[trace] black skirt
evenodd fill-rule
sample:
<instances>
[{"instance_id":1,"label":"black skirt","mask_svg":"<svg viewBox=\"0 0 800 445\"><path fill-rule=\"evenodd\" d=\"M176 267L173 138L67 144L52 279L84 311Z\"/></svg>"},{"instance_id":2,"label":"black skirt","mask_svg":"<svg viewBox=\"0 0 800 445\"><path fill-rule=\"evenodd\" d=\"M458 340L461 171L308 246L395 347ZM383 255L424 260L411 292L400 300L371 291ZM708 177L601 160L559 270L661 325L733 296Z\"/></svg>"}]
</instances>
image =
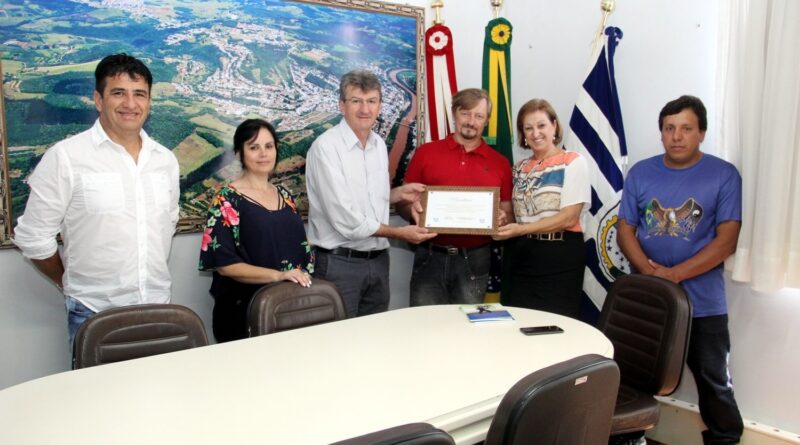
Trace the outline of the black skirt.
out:
<instances>
[{"instance_id":1,"label":"black skirt","mask_svg":"<svg viewBox=\"0 0 800 445\"><path fill-rule=\"evenodd\" d=\"M565 232L563 241L548 241L520 237L512 240L506 245L503 259L504 283L501 301L503 305L528 308L556 313L578 319L580 315L584 270L586 262L586 253L582 233L574 232Z\"/></svg>"}]
</instances>

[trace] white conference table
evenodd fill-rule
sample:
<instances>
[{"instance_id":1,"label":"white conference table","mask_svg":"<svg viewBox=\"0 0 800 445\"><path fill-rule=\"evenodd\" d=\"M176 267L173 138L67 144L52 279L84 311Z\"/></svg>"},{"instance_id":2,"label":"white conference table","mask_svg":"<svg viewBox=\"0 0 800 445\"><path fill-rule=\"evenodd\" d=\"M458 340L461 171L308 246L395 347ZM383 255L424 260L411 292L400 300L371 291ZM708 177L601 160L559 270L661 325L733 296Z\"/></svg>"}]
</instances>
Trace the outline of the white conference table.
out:
<instances>
[{"instance_id":1,"label":"white conference table","mask_svg":"<svg viewBox=\"0 0 800 445\"><path fill-rule=\"evenodd\" d=\"M550 313L509 307L516 321L471 324L457 306L431 306L404 309L229 343L61 373L30 381L0 391L0 444L276 444L325 444L397 425L424 420L451 433L458 443L473 443L483 439L501 398L514 383L533 371L587 353L613 356L613 346L601 332L584 323ZM524 337L518 330L519 326L560 325L565 333Z\"/></svg>"}]
</instances>

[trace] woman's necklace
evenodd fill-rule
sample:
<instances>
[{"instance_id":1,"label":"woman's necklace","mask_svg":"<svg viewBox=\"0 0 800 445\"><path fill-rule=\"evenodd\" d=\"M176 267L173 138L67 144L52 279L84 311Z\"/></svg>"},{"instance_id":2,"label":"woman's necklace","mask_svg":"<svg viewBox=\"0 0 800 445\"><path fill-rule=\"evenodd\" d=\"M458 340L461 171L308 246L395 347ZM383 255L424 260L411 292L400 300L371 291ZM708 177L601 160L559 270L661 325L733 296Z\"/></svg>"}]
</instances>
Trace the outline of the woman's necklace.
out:
<instances>
[{"instance_id":1,"label":"woman's necklace","mask_svg":"<svg viewBox=\"0 0 800 445\"><path fill-rule=\"evenodd\" d=\"M552 154L549 154L549 153L542 157L535 166L534 168L537 169L542 165L544 161L550 158L558 155L560 150L557 151Z\"/></svg>"}]
</instances>

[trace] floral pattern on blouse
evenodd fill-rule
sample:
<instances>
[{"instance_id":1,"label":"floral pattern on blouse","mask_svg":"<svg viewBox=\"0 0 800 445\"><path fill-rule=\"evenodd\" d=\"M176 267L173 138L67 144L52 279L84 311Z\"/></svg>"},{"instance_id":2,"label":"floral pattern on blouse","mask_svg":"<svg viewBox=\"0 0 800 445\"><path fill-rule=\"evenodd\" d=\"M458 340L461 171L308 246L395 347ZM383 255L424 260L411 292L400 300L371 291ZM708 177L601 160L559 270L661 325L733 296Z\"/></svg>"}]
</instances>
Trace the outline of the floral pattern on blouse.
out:
<instances>
[{"instance_id":1,"label":"floral pattern on blouse","mask_svg":"<svg viewBox=\"0 0 800 445\"><path fill-rule=\"evenodd\" d=\"M209 206L207 219L201 241L201 253L198 268L202 270L209 270L240 262L285 271L297 268L314 273L314 256L311 246L306 239L303 224L292 196L284 187L278 186L277 190L286 205L278 210L269 210L252 201L229 185L223 187L216 193ZM242 214L251 219L249 237L242 237L242 226L247 225L247 221L242 221ZM264 251L263 245L275 246L277 251ZM253 227L261 223L261 227Z\"/></svg>"}]
</instances>

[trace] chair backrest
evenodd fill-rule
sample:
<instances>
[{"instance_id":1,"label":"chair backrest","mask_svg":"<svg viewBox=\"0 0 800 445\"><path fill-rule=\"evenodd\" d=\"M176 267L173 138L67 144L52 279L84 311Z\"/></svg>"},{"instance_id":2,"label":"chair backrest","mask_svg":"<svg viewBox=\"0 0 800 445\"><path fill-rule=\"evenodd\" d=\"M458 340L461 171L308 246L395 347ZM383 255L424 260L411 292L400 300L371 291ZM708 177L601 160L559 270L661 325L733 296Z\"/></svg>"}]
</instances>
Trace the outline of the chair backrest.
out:
<instances>
[{"instance_id":1,"label":"chair backrest","mask_svg":"<svg viewBox=\"0 0 800 445\"><path fill-rule=\"evenodd\" d=\"M620 378L619 369L613 360L597 355L591 354L578 357L537 371L523 378L510 389L500 403L492 421L485 441L486 445L538 444L557 445L607 445Z\"/></svg>"},{"instance_id":2,"label":"chair backrest","mask_svg":"<svg viewBox=\"0 0 800 445\"><path fill-rule=\"evenodd\" d=\"M307 288L292 282L281 282L265 285L255 292L250 304L248 316L249 333L252 337L319 324L346 318L346 314L341 297L332 282L315 278L312 285Z\"/></svg>"},{"instance_id":3,"label":"chair backrest","mask_svg":"<svg viewBox=\"0 0 800 445\"><path fill-rule=\"evenodd\" d=\"M692 310L689 298L681 286L658 277L636 274L619 277L609 290L601 312L598 327L611 341L615 350L615 358L620 368L623 384L644 392L656 395L670 395L679 385L687 352L691 325Z\"/></svg>"},{"instance_id":4,"label":"chair backrest","mask_svg":"<svg viewBox=\"0 0 800 445\"><path fill-rule=\"evenodd\" d=\"M109 309L91 316L81 325L76 334L73 352L73 367L77 369L187 349L209 344L202 321L196 313L184 306L172 304L144 304Z\"/></svg>"},{"instance_id":5,"label":"chair backrest","mask_svg":"<svg viewBox=\"0 0 800 445\"><path fill-rule=\"evenodd\" d=\"M334 443L333 445L454 445L455 443L452 437L445 432L426 423L414 423L394 427Z\"/></svg>"}]
</instances>

